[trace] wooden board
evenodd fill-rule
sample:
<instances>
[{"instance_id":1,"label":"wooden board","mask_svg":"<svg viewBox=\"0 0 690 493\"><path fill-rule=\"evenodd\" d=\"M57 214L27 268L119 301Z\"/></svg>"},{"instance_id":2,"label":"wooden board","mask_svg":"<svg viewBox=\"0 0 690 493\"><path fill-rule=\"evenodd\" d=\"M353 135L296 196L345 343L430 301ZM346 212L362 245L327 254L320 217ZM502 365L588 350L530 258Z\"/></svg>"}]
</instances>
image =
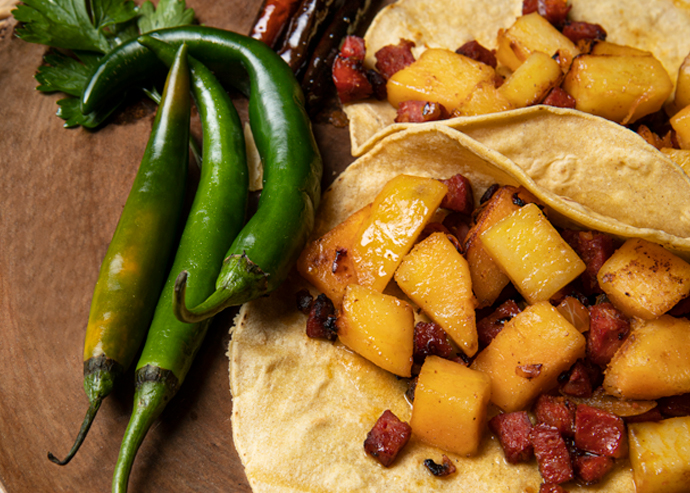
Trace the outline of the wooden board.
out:
<instances>
[{"instance_id":1,"label":"wooden board","mask_svg":"<svg viewBox=\"0 0 690 493\"><path fill-rule=\"evenodd\" d=\"M133 389L127 384L106 399L79 454L63 468L47 461L48 450L62 458L70 448L89 404L82 387L82 347L89 306L97 274L146 145L156 106L144 100L134 103L98 131L62 128L62 120L55 116L59 96L37 93L33 76L47 49L18 40L12 33L16 23L11 19L0 32L0 315L0 489L10 493L109 491L113 469L132 405ZM250 492L247 481L232 442L231 406L226 351L234 311L228 310L216 319L184 385L148 435L137 456L130 482L131 492ZM187 0L187 5L195 9L199 23L244 33L248 32L262 1L258 0ZM346 129L318 123L314 128L325 160L324 186L352 161ZM125 381L134 381L131 369Z\"/></svg>"}]
</instances>

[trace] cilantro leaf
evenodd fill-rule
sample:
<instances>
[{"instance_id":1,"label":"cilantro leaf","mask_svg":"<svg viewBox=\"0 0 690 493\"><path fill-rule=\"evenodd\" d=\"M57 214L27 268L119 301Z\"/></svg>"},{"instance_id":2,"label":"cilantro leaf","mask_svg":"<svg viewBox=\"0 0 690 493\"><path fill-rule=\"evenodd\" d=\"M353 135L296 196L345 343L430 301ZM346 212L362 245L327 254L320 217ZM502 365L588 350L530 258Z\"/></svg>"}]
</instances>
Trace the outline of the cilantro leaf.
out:
<instances>
[{"instance_id":1,"label":"cilantro leaf","mask_svg":"<svg viewBox=\"0 0 690 493\"><path fill-rule=\"evenodd\" d=\"M69 128L80 125L87 128L95 128L108 118L112 113L122 102L125 98L125 95L122 96L112 101L100 108L86 115L81 112L79 98L68 98L62 99L57 102L59 108L56 115L65 120L64 127Z\"/></svg>"},{"instance_id":2,"label":"cilantro leaf","mask_svg":"<svg viewBox=\"0 0 690 493\"><path fill-rule=\"evenodd\" d=\"M151 1L147 0L139 9L140 16L138 20L139 29L142 34L161 28L172 27L189 24L194 20L194 10L186 8L185 0L160 0L155 10Z\"/></svg>"},{"instance_id":3,"label":"cilantro leaf","mask_svg":"<svg viewBox=\"0 0 690 493\"><path fill-rule=\"evenodd\" d=\"M92 73L98 65L102 57L86 52L74 52L78 59L59 53L48 54L44 58L44 64L39 68L35 78L41 84L36 88L42 92L53 92L60 91L72 96L80 97L84 88Z\"/></svg>"},{"instance_id":4,"label":"cilantro leaf","mask_svg":"<svg viewBox=\"0 0 690 493\"><path fill-rule=\"evenodd\" d=\"M97 0L89 1L96 18L91 20L86 0L24 0L13 12L14 17L23 24L17 29L18 36L23 40L59 48L107 53L111 48L111 44L103 28L133 19L137 14L136 5L130 0Z\"/></svg>"}]
</instances>

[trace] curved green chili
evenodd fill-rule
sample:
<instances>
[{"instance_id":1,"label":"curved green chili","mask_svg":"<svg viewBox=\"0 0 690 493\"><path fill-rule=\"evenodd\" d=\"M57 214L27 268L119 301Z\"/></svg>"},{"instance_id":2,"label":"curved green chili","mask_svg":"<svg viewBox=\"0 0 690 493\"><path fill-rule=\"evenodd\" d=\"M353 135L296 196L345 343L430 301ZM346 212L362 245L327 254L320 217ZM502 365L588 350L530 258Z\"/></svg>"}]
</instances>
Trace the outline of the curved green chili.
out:
<instances>
[{"instance_id":1,"label":"curved green chili","mask_svg":"<svg viewBox=\"0 0 690 493\"><path fill-rule=\"evenodd\" d=\"M298 83L287 64L267 46L261 42L239 34L207 27L187 26L150 32L151 36L174 45L188 44L189 53L239 89L249 94L249 113L252 132L264 166L264 185L257 212L243 229L229 250L216 283L216 291L205 301L193 308L187 308L185 301L186 273L182 272L176 284L174 310L179 319L192 323L212 316L229 306L237 305L272 291L284 280L307 240L313 226L315 210L320 197L321 159L304 106L304 98ZM121 92L135 81L148 78L159 69L154 55L138 44L125 43L105 57L85 89L82 99L82 110L88 112L102 104L105 99Z\"/></svg>"},{"instance_id":2,"label":"curved green chili","mask_svg":"<svg viewBox=\"0 0 690 493\"><path fill-rule=\"evenodd\" d=\"M210 318L199 323L189 324L177 320L170 309L176 273L184 269L190 272L189 298L194 302L203 301L214 289L214 279L227 249L244 224L248 197L248 176L244 137L239 117L227 93L209 70L195 58L189 57L192 93L200 114L203 135L201 176L195 196L165 288L159 300L136 371L136 384L134 409L123 439L113 478L113 492L126 492L130 471L137 451L149 428L175 394L185 378L210 324ZM175 57L175 50L172 46L147 36L138 39L167 64L172 64Z\"/></svg>"},{"instance_id":3,"label":"curved green chili","mask_svg":"<svg viewBox=\"0 0 690 493\"><path fill-rule=\"evenodd\" d=\"M84 347L84 386L90 405L74 445L64 460L59 460L49 452L48 458L61 466L69 462L83 442L103 399L109 394L120 377L132 362L141 345L153 315L153 309L162 289L176 243L178 226L183 207L188 166L188 151L190 108L188 78L174 76L166 89L167 95L160 104L143 158L100 270L91 305ZM186 71L186 66L174 72Z\"/></svg>"}]
</instances>

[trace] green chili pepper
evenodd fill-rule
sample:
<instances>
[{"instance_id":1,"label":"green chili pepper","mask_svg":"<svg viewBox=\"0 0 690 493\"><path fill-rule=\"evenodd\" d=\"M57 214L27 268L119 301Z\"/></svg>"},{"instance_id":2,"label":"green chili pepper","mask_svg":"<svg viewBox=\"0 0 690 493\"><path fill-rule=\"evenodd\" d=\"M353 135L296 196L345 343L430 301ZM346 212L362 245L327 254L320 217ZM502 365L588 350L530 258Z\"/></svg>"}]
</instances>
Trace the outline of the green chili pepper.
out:
<instances>
[{"instance_id":1,"label":"green chili pepper","mask_svg":"<svg viewBox=\"0 0 690 493\"><path fill-rule=\"evenodd\" d=\"M192 273L188 292L191 300L199 303L214 291L214 280L226 251L244 224L248 197L248 176L244 137L239 117L227 93L209 70L194 58L188 56L192 91L201 119L203 136L201 176L188 219L184 229L169 278L158 303L142 354L137 365L134 409L122 443L113 478L113 492L126 492L129 475L136 453L148 430L183 382L211 322L210 318L199 323L187 324L176 319L171 309L173 289L176 273L183 269ZM147 36L138 39L167 64L173 64L176 51L172 46Z\"/></svg>"},{"instance_id":2,"label":"green chili pepper","mask_svg":"<svg viewBox=\"0 0 690 493\"><path fill-rule=\"evenodd\" d=\"M192 323L212 316L229 306L237 305L272 291L284 280L306 242L313 226L315 210L320 197L321 159L304 106L304 98L298 83L287 64L267 46L261 42L235 33L202 26L187 26L150 32L151 36L176 46L184 42L189 48L189 53L236 87L249 95L249 113L252 132L264 166L264 186L257 211L231 246L216 283L216 291L205 301L190 310L185 305L186 272L182 272L178 279L174 301L175 313L181 320ZM133 83L151 77L160 67L154 55L138 44L125 43L105 57L87 85L82 97L82 112L94 111L107 98L120 93Z\"/></svg>"},{"instance_id":3,"label":"green chili pepper","mask_svg":"<svg viewBox=\"0 0 690 493\"><path fill-rule=\"evenodd\" d=\"M112 390L117 381L132 362L141 345L151 320L156 301L160 295L175 247L183 207L188 166L188 151L190 108L188 80L184 77L173 77L173 82L167 90L167 96L160 105L144 155L112 240L105 256L95 288L90 311L84 348L84 386L90 405L76 440L66 458L61 461L49 453L49 459L61 465L68 463L82 444L102 401Z\"/></svg>"}]
</instances>

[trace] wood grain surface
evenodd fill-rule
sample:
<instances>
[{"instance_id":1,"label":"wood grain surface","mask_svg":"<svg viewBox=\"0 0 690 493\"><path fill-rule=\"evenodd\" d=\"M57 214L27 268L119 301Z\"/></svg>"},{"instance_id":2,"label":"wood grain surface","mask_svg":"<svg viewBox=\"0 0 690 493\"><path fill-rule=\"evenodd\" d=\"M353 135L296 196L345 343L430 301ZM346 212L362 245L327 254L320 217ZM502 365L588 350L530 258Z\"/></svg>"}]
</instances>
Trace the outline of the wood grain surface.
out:
<instances>
[{"instance_id":1,"label":"wood grain surface","mask_svg":"<svg viewBox=\"0 0 690 493\"><path fill-rule=\"evenodd\" d=\"M145 148L156 106L144 99L132 102L99 130L65 129L55 113L60 94L45 95L36 91L34 75L47 48L19 40L12 34L16 23L10 18L0 30L0 490L8 493L77 492L102 492L110 490L112 472L132 405L133 387L126 384L106 399L83 446L72 462L63 468L47 461L48 450L61 458L70 449L89 403L82 388L82 347L90 302L97 274ZM148 435L137 456L130 482L131 492L250 492L247 481L232 441L231 407L226 351L234 312L230 309L217 317L184 385ZM247 34L260 6L261 0L187 0L187 5L195 9L198 22ZM316 123L314 130L325 159L324 186L351 162L347 129ZM246 101L237 101L239 111L246 117ZM131 368L124 381L134 382ZM192 127L199 137L197 118Z\"/></svg>"}]
</instances>

